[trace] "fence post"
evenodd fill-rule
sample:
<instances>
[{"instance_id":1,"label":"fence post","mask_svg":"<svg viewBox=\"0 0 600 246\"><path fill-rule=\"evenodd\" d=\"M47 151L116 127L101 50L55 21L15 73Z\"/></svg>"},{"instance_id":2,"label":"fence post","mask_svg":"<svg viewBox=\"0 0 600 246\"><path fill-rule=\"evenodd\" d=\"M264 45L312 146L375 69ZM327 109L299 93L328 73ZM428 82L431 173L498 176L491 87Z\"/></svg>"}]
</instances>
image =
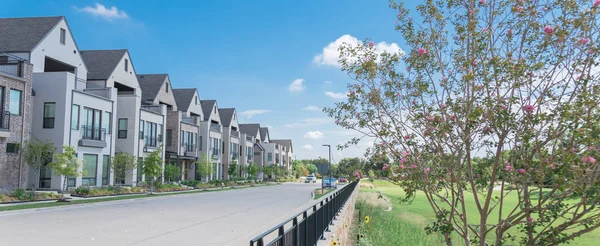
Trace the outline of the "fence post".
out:
<instances>
[{"instance_id":1,"label":"fence post","mask_svg":"<svg viewBox=\"0 0 600 246\"><path fill-rule=\"evenodd\" d=\"M285 234L284 236L285 232L284 227L283 225L279 227L278 233L280 237L281 237L279 241L279 245L285 245Z\"/></svg>"},{"instance_id":2,"label":"fence post","mask_svg":"<svg viewBox=\"0 0 600 246\"><path fill-rule=\"evenodd\" d=\"M307 212L306 209L303 213L304 227L304 234L305 240L304 244L307 245L308 245L308 234L309 236L308 229L308 219Z\"/></svg>"},{"instance_id":3,"label":"fence post","mask_svg":"<svg viewBox=\"0 0 600 246\"><path fill-rule=\"evenodd\" d=\"M293 246L297 246L299 241L299 230L298 225L297 218L296 216L293 220L294 233L293 242Z\"/></svg>"}]
</instances>

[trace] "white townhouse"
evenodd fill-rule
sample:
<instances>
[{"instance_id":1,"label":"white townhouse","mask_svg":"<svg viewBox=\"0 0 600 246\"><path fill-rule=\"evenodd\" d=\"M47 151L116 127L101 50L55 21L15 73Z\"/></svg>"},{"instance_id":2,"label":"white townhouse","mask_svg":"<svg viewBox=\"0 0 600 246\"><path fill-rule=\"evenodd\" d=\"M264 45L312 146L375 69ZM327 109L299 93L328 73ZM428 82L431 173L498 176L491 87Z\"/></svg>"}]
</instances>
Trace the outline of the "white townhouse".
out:
<instances>
[{"instance_id":1,"label":"white townhouse","mask_svg":"<svg viewBox=\"0 0 600 246\"><path fill-rule=\"evenodd\" d=\"M271 139L271 142L278 144L280 151L281 165L287 170L291 170L291 165L293 161L293 151L292 140L290 139Z\"/></svg>"},{"instance_id":2,"label":"white townhouse","mask_svg":"<svg viewBox=\"0 0 600 246\"><path fill-rule=\"evenodd\" d=\"M134 155L137 159L142 160L148 153L158 148L164 134L164 126L166 123L166 107L162 106L141 106L142 93L134 67L128 50L124 49L118 50L88 50L80 51L88 68L88 75L87 79L88 85L95 84L100 87L112 87L117 89L117 112L114 122L116 122L116 128L115 153L125 152ZM137 180L138 170L136 170L128 177L124 177L124 183L121 185L137 185ZM142 169L140 165L137 169ZM162 154L164 157L164 148Z\"/></svg>"},{"instance_id":3,"label":"white townhouse","mask_svg":"<svg viewBox=\"0 0 600 246\"><path fill-rule=\"evenodd\" d=\"M203 112L203 118L200 129L200 134L203 138L200 157L205 153L210 160L212 166L211 171L210 180L218 180L223 179L226 172L224 169L222 159L224 151L223 134L223 128L221 124L221 118L219 114L218 106L216 100L201 100L201 105Z\"/></svg>"},{"instance_id":4,"label":"white townhouse","mask_svg":"<svg viewBox=\"0 0 600 246\"><path fill-rule=\"evenodd\" d=\"M224 168L224 178L229 179L228 171L231 164L237 165L236 174L234 175L241 178L241 170L245 167L242 167L240 160L242 157L241 142L239 128L236 111L235 108L220 108L218 109L221 120L221 123L223 128L223 132L224 154L222 160Z\"/></svg>"},{"instance_id":5,"label":"white townhouse","mask_svg":"<svg viewBox=\"0 0 600 246\"><path fill-rule=\"evenodd\" d=\"M60 152L63 145L71 146L76 149L78 159L84 163L85 175L68 179L68 187L110 185L112 178L108 169L108 162L115 146L114 115L116 108L117 89L110 86L87 83L88 70L65 18L60 17L0 18L0 49L8 54L28 60L33 66L32 83L34 92L32 110L31 138L52 141ZM39 179L39 188L46 189L60 190L65 177L55 176L46 164L38 177L29 176L29 188Z\"/></svg>"},{"instance_id":6,"label":"white townhouse","mask_svg":"<svg viewBox=\"0 0 600 246\"><path fill-rule=\"evenodd\" d=\"M198 159L203 157L200 151L203 144L202 141L203 139L201 135L201 121L203 118L203 113L199 95L197 89L193 88L189 88L185 89L173 89L173 93L177 103L178 109L181 113L180 136L183 136L181 147L185 158L191 157L191 160L182 169L182 179L189 180L196 180L200 178L197 174L195 164Z\"/></svg>"},{"instance_id":7,"label":"white townhouse","mask_svg":"<svg viewBox=\"0 0 600 246\"><path fill-rule=\"evenodd\" d=\"M264 148L261 146L260 125L256 123L249 123L247 124L239 124L240 132L242 136L242 139L245 139L245 147L242 154L245 158L242 160L246 162L245 164L248 165L253 163L258 167L257 178L262 179L262 175L261 171L264 163L265 157L264 152Z\"/></svg>"}]
</instances>

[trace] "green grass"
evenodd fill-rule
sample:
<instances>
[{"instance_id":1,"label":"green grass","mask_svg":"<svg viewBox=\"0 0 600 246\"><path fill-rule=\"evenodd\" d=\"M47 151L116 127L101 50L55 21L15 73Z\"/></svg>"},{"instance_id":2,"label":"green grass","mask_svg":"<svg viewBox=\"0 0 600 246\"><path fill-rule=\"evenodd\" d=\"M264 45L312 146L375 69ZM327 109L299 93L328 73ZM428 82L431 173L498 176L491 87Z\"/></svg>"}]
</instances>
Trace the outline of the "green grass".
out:
<instances>
[{"instance_id":1,"label":"green grass","mask_svg":"<svg viewBox=\"0 0 600 246\"><path fill-rule=\"evenodd\" d=\"M315 188L314 195L315 193L314 198L314 200L318 199L322 197L335 190L337 189L327 189L326 187L323 194L321 194L321 188L317 188L316 190Z\"/></svg>"},{"instance_id":2,"label":"green grass","mask_svg":"<svg viewBox=\"0 0 600 246\"><path fill-rule=\"evenodd\" d=\"M409 204L400 204L397 200L405 194L400 188L386 181L375 181L376 189L361 189L361 192L380 192L387 197L392 203L392 211L387 212L366 203L362 203L359 199L356 206L360 210L363 221L363 240L367 241L370 245L438 245L445 244L441 236L437 235L427 235L424 230L425 226L435 220L435 215L423 193L419 193L413 203ZM597 245L600 240L600 230L596 230L589 233L585 234L571 242L572 245ZM466 196L467 210L467 215L470 221L478 221L479 218L475 203L472 196ZM518 198L516 193L511 193L504 201L505 205L503 213L507 213L517 204ZM457 235L453 235L453 243L456 245L465 245ZM497 221L497 213L491 213L489 221ZM366 215L370 216L370 223L364 224L364 218ZM514 226L510 231L513 235L519 232ZM488 238L492 239L495 235L492 233Z\"/></svg>"},{"instance_id":3,"label":"green grass","mask_svg":"<svg viewBox=\"0 0 600 246\"><path fill-rule=\"evenodd\" d=\"M70 205L85 204L101 202L113 201L135 199L139 199L166 196L174 196L184 194L204 193L209 192L216 192L224 190L229 190L229 187L224 189L206 190L196 190L184 192L163 194L157 193L151 195L147 194L136 195L122 196L109 197L105 198L87 199L83 199L73 200L70 202L55 202L35 203L21 204L9 206L0 206L0 212L6 211L10 211L28 209L32 209L63 206ZM235 189L253 188L249 186L243 187L236 187ZM257 185L254 187L267 186L265 185Z\"/></svg>"}]
</instances>

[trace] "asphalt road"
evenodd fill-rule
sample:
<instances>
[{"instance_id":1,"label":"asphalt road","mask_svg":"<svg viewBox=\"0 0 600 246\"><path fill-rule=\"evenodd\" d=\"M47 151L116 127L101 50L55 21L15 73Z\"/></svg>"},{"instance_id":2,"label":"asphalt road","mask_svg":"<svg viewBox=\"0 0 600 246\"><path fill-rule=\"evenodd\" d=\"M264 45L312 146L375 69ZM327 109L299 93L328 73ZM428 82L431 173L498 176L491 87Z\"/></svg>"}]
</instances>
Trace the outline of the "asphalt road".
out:
<instances>
[{"instance_id":1,"label":"asphalt road","mask_svg":"<svg viewBox=\"0 0 600 246\"><path fill-rule=\"evenodd\" d=\"M54 208L38 211L28 211L0 213L0 245L112 245L178 245L248 245L249 240L312 204L311 191L320 186L320 182L316 184L290 184L214 192L152 198Z\"/></svg>"}]
</instances>

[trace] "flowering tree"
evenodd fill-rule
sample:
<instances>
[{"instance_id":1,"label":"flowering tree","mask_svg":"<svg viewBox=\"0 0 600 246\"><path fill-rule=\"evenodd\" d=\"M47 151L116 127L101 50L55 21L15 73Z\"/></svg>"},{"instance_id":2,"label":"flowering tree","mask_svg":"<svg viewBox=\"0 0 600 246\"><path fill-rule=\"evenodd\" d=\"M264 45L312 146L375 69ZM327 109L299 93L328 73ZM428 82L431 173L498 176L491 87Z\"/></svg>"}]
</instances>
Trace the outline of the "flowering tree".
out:
<instances>
[{"instance_id":1,"label":"flowering tree","mask_svg":"<svg viewBox=\"0 0 600 246\"><path fill-rule=\"evenodd\" d=\"M349 85L348 99L325 111L340 125L377 139L376 144L367 150L367 155L388 156L400 165L385 165L385 173L406 192L405 201L411 201L417 195L424 195L438 218L425 230L440 233L449 246L459 236L465 245L511 244L550 245L567 242L600 226L600 209L596 205L600 200L599 152L600 146L600 85L598 71L600 0L516 0L512 1L482 0L430 0L416 8L419 17L413 18L402 3L390 2L390 7L398 11L396 29L402 36L407 52L402 54L379 53L369 39L358 46L345 45L340 48L340 65L356 81ZM360 139L353 139L344 146L357 143Z\"/></svg>"}]
</instances>

